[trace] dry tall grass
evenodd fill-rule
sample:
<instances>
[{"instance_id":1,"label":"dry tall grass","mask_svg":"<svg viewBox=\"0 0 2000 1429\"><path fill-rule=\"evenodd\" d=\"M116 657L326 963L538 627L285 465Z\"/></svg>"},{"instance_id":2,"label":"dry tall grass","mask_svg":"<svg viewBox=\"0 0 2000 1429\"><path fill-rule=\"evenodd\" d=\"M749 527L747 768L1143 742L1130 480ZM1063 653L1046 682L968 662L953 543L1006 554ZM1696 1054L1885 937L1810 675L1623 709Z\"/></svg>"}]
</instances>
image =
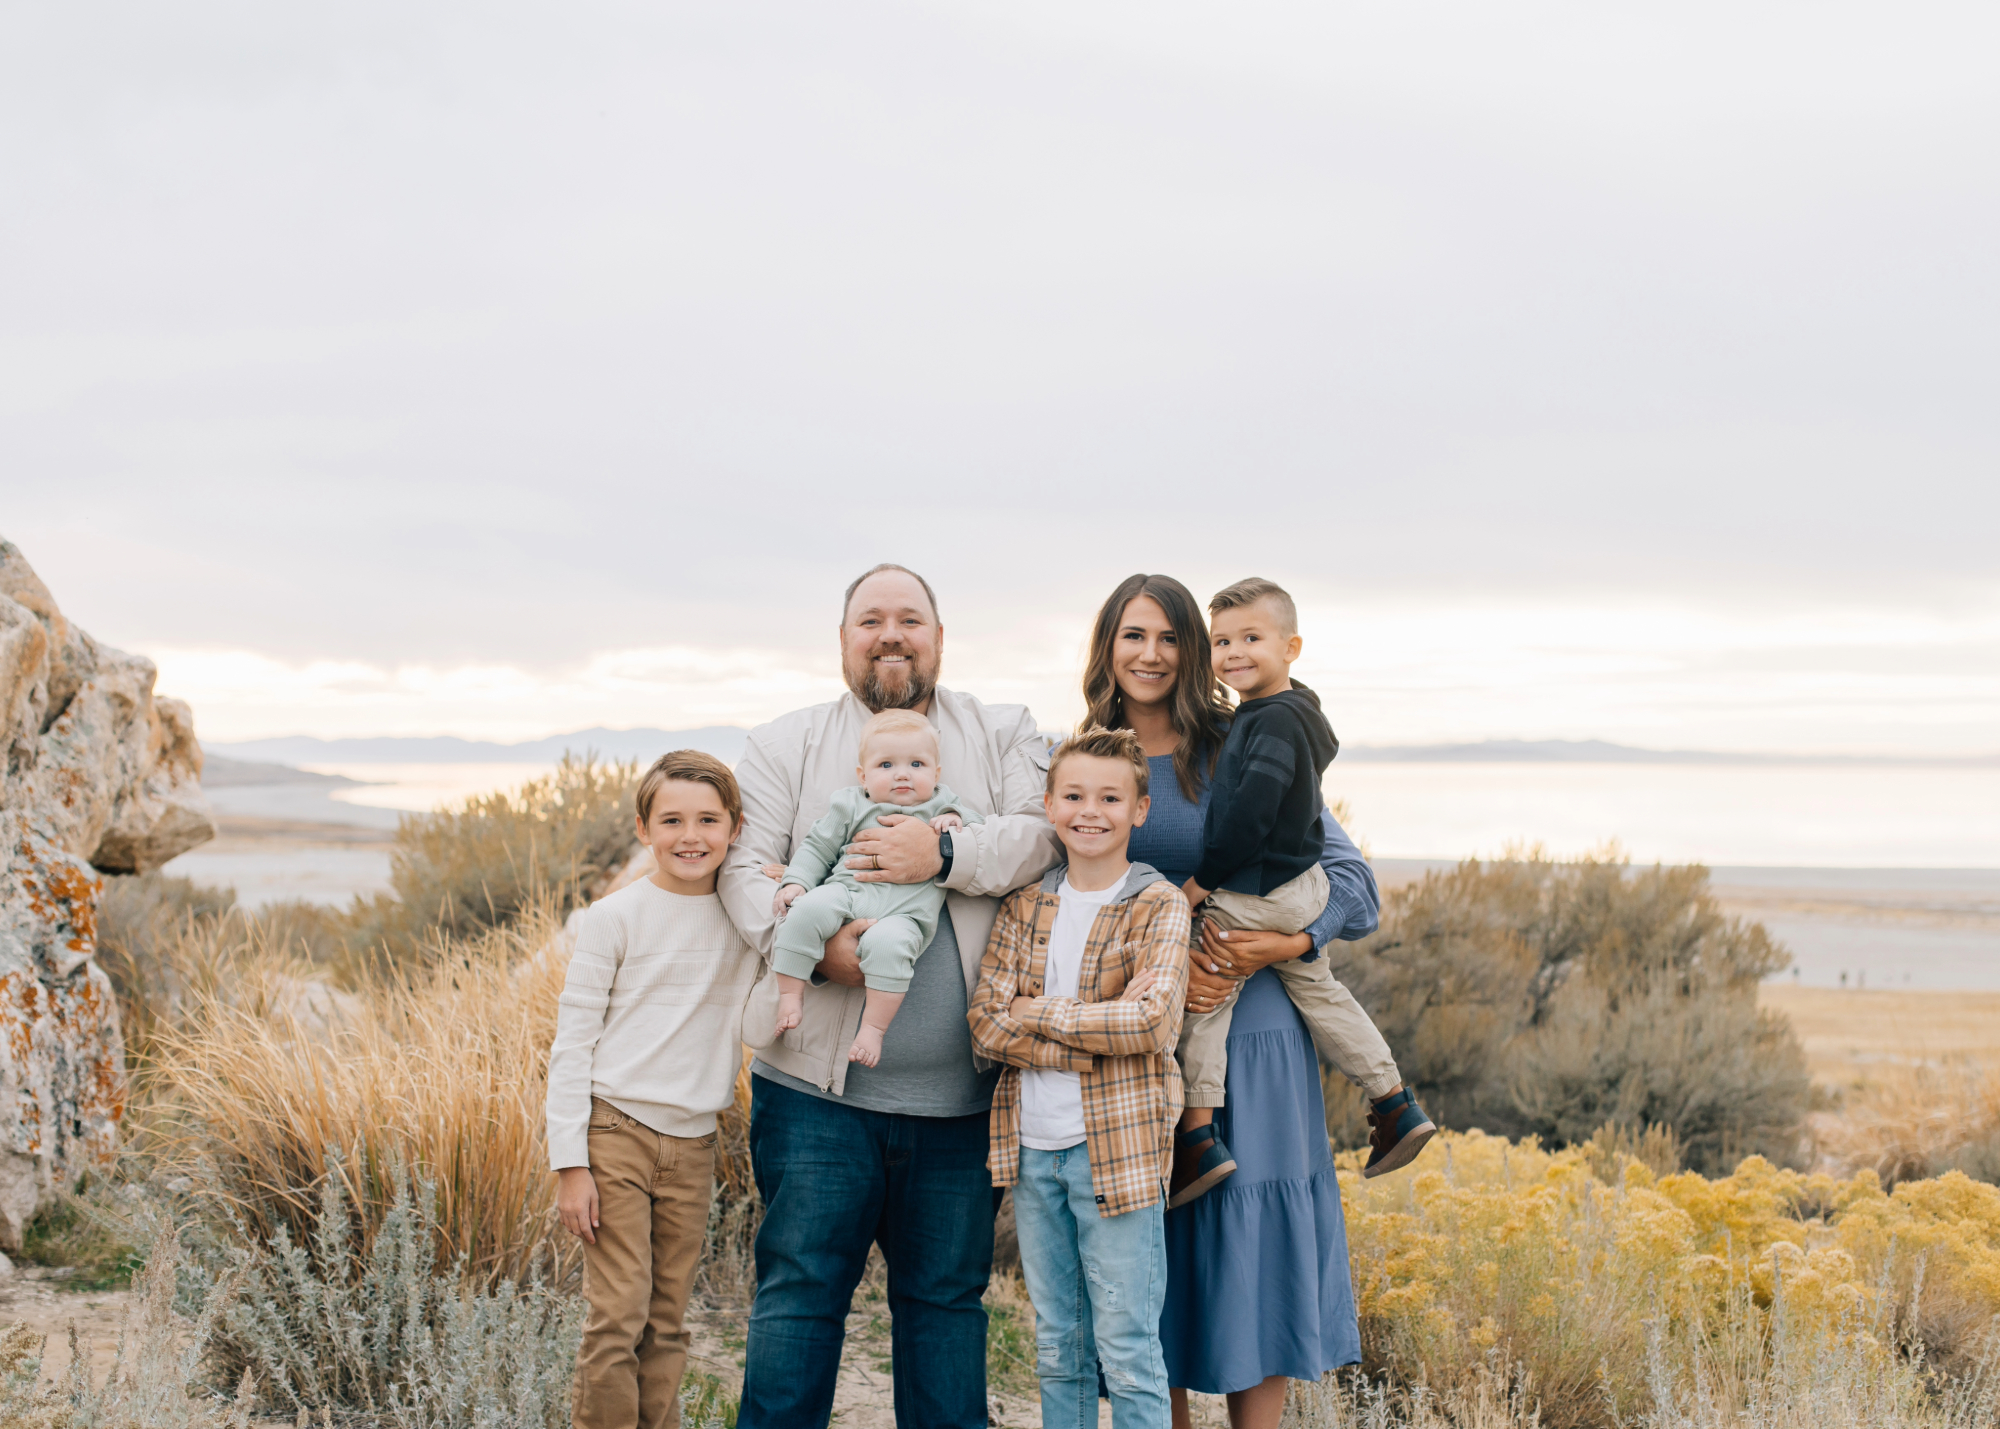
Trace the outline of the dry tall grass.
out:
<instances>
[{"instance_id":1,"label":"dry tall grass","mask_svg":"<svg viewBox=\"0 0 2000 1429\"><path fill-rule=\"evenodd\" d=\"M1941 1066L1877 1067L1868 1083L1845 1092L1840 1118L1819 1128L1820 1149L1832 1160L1853 1169L1871 1169L1887 1184L1936 1176L1955 1169L1984 1181L2000 1181L2000 1072L1962 1061Z\"/></svg>"},{"instance_id":2,"label":"dry tall grass","mask_svg":"<svg viewBox=\"0 0 2000 1429\"><path fill-rule=\"evenodd\" d=\"M441 944L439 956L423 967L365 979L344 1002L310 977L311 970L266 944L181 949L187 964L208 969L186 993L182 1021L159 1036L151 1081L159 1089L148 1115L152 1146L237 1217L253 1240L268 1244L282 1224L296 1244L308 1241L321 1181L333 1175L360 1217L365 1247L387 1214L406 1171L435 1186L440 1262L462 1264L479 1285L568 1279L577 1262L567 1238L552 1235L554 1179L548 1171L542 1123L546 1062L566 957L535 954L558 943L561 924L545 906L502 928Z\"/></svg>"}]
</instances>

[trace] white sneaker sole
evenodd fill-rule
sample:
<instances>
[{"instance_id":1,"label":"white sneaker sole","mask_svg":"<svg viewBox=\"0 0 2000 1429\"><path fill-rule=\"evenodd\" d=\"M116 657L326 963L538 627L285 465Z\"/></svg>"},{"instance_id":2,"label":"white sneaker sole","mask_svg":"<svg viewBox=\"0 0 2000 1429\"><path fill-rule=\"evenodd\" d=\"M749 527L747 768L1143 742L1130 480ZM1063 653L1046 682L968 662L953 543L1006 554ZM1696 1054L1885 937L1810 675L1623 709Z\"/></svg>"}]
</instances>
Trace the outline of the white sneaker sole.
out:
<instances>
[{"instance_id":1,"label":"white sneaker sole","mask_svg":"<svg viewBox=\"0 0 2000 1429\"><path fill-rule=\"evenodd\" d=\"M1191 1182L1167 1201L1165 1209L1169 1210L1176 1209L1198 1199L1236 1171L1237 1165L1232 1159Z\"/></svg>"}]
</instances>

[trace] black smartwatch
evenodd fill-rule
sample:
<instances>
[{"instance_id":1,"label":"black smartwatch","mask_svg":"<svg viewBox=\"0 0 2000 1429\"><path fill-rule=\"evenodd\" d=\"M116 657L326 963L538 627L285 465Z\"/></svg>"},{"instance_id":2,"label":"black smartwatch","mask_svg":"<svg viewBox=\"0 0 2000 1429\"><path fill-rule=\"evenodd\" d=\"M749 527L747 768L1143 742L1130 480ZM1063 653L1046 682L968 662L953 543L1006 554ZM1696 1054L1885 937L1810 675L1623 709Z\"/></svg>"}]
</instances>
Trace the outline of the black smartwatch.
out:
<instances>
[{"instance_id":1,"label":"black smartwatch","mask_svg":"<svg viewBox=\"0 0 2000 1429\"><path fill-rule=\"evenodd\" d=\"M952 869L954 855L952 835L950 829L939 832L938 848L942 863L935 880L941 884L947 879Z\"/></svg>"}]
</instances>

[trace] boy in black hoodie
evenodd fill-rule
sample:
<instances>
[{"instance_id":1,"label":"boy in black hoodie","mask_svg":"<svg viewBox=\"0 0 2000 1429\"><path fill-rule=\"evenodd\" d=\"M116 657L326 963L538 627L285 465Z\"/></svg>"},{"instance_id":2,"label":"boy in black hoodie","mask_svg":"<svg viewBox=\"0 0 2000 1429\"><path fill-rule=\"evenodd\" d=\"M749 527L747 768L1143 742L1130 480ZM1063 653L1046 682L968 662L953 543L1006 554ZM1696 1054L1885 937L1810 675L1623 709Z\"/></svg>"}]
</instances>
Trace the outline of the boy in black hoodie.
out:
<instances>
[{"instance_id":1,"label":"boy in black hoodie","mask_svg":"<svg viewBox=\"0 0 2000 1429\"><path fill-rule=\"evenodd\" d=\"M1275 582L1253 578L1228 587L1210 601L1212 658L1217 675L1241 698L1215 767L1205 817L1202 861L1182 890L1198 916L1221 928L1299 934L1321 915L1329 895L1328 877L1319 862L1324 845L1320 781L1339 747L1314 692L1289 677L1301 648L1294 602ZM1435 1131L1402 1083L1387 1045L1364 1010L1317 955L1273 964L1321 1053L1371 1098L1374 1151L1365 1174L1374 1176L1408 1163ZM1186 1017L1179 1048L1187 1094L1168 1208L1194 1200L1234 1171L1236 1164L1212 1126L1213 1108L1223 1105L1229 1031L1235 993L1220 1008Z\"/></svg>"}]
</instances>

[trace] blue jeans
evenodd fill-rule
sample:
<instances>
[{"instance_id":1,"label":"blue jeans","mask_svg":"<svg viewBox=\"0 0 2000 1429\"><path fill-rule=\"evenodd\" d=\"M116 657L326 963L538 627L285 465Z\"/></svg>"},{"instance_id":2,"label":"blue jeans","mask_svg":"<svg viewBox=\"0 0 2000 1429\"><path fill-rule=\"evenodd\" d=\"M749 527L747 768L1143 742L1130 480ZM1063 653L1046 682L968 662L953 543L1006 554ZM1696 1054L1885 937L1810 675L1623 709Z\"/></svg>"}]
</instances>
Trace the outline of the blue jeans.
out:
<instances>
[{"instance_id":1,"label":"blue jeans","mask_svg":"<svg viewBox=\"0 0 2000 1429\"><path fill-rule=\"evenodd\" d=\"M988 1116L926 1117L877 1112L811 1096L754 1076L750 1144L755 1180L767 1210L755 1243L757 1291L749 1322L739 1429L801 1429L829 1422L849 1306L872 1243L880 1242L887 1267L895 1412L898 1425L940 1429L986 1429L986 1287L989 1280L998 1197L987 1170Z\"/></svg>"},{"instance_id":2,"label":"blue jeans","mask_svg":"<svg viewBox=\"0 0 2000 1429\"><path fill-rule=\"evenodd\" d=\"M1114 1429L1166 1429L1170 1422L1168 1384L1158 1331L1164 1306L1166 1275L1163 1202L1108 1218L1097 1214L1086 1144L1054 1152L1022 1148L1014 1206L1022 1262L1037 1321L1037 1359L1044 1429L1095 1429L1098 1423L1099 1364L1109 1393Z\"/></svg>"}]
</instances>

